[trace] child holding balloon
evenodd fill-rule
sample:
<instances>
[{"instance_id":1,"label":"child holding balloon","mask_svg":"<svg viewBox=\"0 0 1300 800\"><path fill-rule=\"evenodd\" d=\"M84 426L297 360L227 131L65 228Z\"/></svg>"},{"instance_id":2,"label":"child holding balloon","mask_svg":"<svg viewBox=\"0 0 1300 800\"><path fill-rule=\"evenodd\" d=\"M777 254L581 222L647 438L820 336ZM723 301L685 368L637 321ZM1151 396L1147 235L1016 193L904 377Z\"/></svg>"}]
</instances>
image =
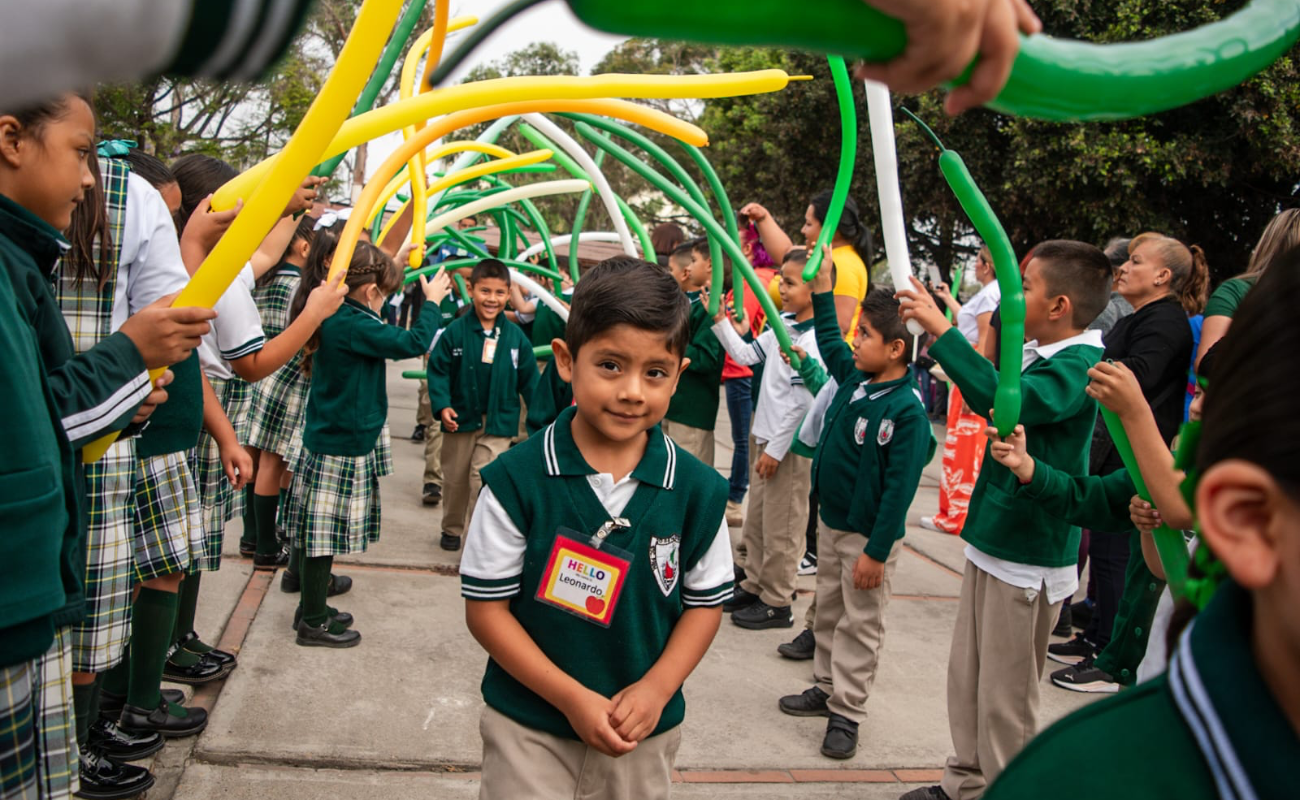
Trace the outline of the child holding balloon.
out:
<instances>
[{"instance_id":1,"label":"child holding balloon","mask_svg":"<svg viewBox=\"0 0 1300 800\"><path fill-rule=\"evenodd\" d=\"M964 800L978 796L1034 734L1037 724L1038 687L1045 664L1048 640L1061 603L1076 591L1079 530L1017 494L1018 479L986 453L963 532L967 562L948 669L948 709L955 754L948 760L941 785L918 789L903 796L908 800ZM1097 411L1095 402L1085 391L1088 370L1102 355L1101 335L1085 329L1109 301L1111 264L1099 248L1075 241L1051 241L1038 244L1024 274L1026 344L1021 379L1021 416L1037 458L1069 474L1083 474ZM936 340L929 350L973 408L992 409L998 381L993 365L975 350L943 314L921 284L913 278L913 287L898 291L904 320L916 319Z\"/></svg>"},{"instance_id":2,"label":"child holding balloon","mask_svg":"<svg viewBox=\"0 0 1300 800\"><path fill-rule=\"evenodd\" d=\"M711 467L714 463L715 447L714 435L720 401L720 386L725 353L712 328L706 290L713 275L707 239L701 238L691 243L692 261L684 272L685 281L678 279L691 303L691 341L685 356L691 361L683 373L663 423L664 431L685 450ZM678 249L670 260L676 276L676 262Z\"/></svg>"},{"instance_id":3,"label":"child holding balloon","mask_svg":"<svg viewBox=\"0 0 1300 800\"><path fill-rule=\"evenodd\" d=\"M362 635L352 628L353 616L327 606L333 556L364 551L380 534L379 479L382 457L380 444L387 415L385 360L412 358L427 352L439 328L439 315L425 313L409 330L384 323L377 312L402 282L402 269L388 256L367 242L358 242L347 268L348 295L338 313L325 320L303 350L303 371L311 380L306 412L302 457L290 490L294 495L285 526L301 555L301 599L294 620L297 645L342 648L358 645ZM450 279L441 270L432 281L420 278L426 300L437 306L450 291ZM317 275L311 268L295 299L295 311L309 309ZM313 265L328 265L334 250L321 234L310 257Z\"/></svg>"}]
</instances>

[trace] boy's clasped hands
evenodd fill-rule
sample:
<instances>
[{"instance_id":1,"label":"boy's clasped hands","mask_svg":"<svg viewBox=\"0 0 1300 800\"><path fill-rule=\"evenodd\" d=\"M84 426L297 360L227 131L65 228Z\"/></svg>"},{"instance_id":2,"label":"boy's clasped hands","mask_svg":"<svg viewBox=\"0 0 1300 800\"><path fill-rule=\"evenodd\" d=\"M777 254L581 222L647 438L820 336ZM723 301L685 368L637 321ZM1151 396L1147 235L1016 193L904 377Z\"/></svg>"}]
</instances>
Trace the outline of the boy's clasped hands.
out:
<instances>
[{"instance_id":1,"label":"boy's clasped hands","mask_svg":"<svg viewBox=\"0 0 1300 800\"><path fill-rule=\"evenodd\" d=\"M616 757L632 752L640 741L648 737L658 724L663 709L674 694L654 686L653 681L643 678L609 698L589 689L582 689L581 694L567 707L562 709L571 726L584 743L609 756Z\"/></svg>"}]
</instances>

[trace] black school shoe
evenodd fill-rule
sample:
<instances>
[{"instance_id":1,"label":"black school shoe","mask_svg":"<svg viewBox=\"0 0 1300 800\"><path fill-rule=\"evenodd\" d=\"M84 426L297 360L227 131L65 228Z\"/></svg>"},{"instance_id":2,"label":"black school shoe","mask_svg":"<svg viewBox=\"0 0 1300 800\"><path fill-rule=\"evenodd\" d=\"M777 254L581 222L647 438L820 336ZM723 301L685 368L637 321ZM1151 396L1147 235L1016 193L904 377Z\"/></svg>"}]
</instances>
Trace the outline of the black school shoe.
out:
<instances>
[{"instance_id":1,"label":"black school shoe","mask_svg":"<svg viewBox=\"0 0 1300 800\"><path fill-rule=\"evenodd\" d=\"M784 713L794 716L806 717L830 715L827 704L829 696L817 686L813 686L800 694L781 697L778 702L779 709Z\"/></svg>"},{"instance_id":2,"label":"black school shoe","mask_svg":"<svg viewBox=\"0 0 1300 800\"><path fill-rule=\"evenodd\" d=\"M461 537L451 535L442 531L439 546L446 551L458 551L461 546Z\"/></svg>"},{"instance_id":3,"label":"black school shoe","mask_svg":"<svg viewBox=\"0 0 1300 800\"><path fill-rule=\"evenodd\" d=\"M723 609L725 613L732 613L750 606L760 601L758 595L749 592L741 588L738 582L736 583L734 589L732 598L723 604Z\"/></svg>"},{"instance_id":4,"label":"black school shoe","mask_svg":"<svg viewBox=\"0 0 1300 800\"><path fill-rule=\"evenodd\" d=\"M241 539L239 545L239 553L241 557L253 557L256 552L256 542L247 542Z\"/></svg>"},{"instance_id":5,"label":"black school shoe","mask_svg":"<svg viewBox=\"0 0 1300 800\"><path fill-rule=\"evenodd\" d=\"M826 731L820 751L826 757L843 760L851 758L857 753L858 745L858 731L859 725L845 717L834 713L830 713Z\"/></svg>"},{"instance_id":6,"label":"black school shoe","mask_svg":"<svg viewBox=\"0 0 1300 800\"><path fill-rule=\"evenodd\" d=\"M353 587L353 580L348 576L342 575L331 574L327 589L327 598L347 593ZM287 570L282 573L281 584L281 591L287 593L297 593L301 591L301 581L298 575Z\"/></svg>"},{"instance_id":7,"label":"black school shoe","mask_svg":"<svg viewBox=\"0 0 1300 800\"><path fill-rule=\"evenodd\" d=\"M1095 655L1097 650L1094 644L1085 639L1082 634L1078 634L1072 639L1066 642L1050 644L1048 648L1048 658L1059 663L1069 665L1077 664Z\"/></svg>"},{"instance_id":8,"label":"black school shoe","mask_svg":"<svg viewBox=\"0 0 1300 800\"><path fill-rule=\"evenodd\" d=\"M951 800L939 785L933 785L912 790L901 796L898 800Z\"/></svg>"},{"instance_id":9,"label":"black school shoe","mask_svg":"<svg viewBox=\"0 0 1300 800\"><path fill-rule=\"evenodd\" d=\"M281 548L270 554L253 554L253 564L255 570L273 570L286 567L288 566L290 554L287 548Z\"/></svg>"},{"instance_id":10,"label":"black school shoe","mask_svg":"<svg viewBox=\"0 0 1300 800\"><path fill-rule=\"evenodd\" d=\"M118 761L128 762L143 759L161 750L165 743L163 737L155 732L126 732L110 719L101 716L91 723L88 742L92 749L96 749Z\"/></svg>"},{"instance_id":11,"label":"black school shoe","mask_svg":"<svg viewBox=\"0 0 1300 800\"><path fill-rule=\"evenodd\" d=\"M361 639L361 634L354 630L346 628L336 622L329 621L318 627L307 624L300 624L297 630L296 643L300 646L314 646L336 648L348 648L358 645Z\"/></svg>"},{"instance_id":12,"label":"black school shoe","mask_svg":"<svg viewBox=\"0 0 1300 800\"><path fill-rule=\"evenodd\" d=\"M237 657L233 654L223 650L212 648L205 650L189 646L195 642L200 642L198 634L193 630L183 635L178 641L178 646L183 648L190 653L206 660L214 662L230 671L237 666Z\"/></svg>"},{"instance_id":13,"label":"black school shoe","mask_svg":"<svg viewBox=\"0 0 1300 800\"><path fill-rule=\"evenodd\" d=\"M435 483L425 483L422 488L422 503L426 506L436 506L441 502L442 496L442 487Z\"/></svg>"},{"instance_id":14,"label":"black school shoe","mask_svg":"<svg viewBox=\"0 0 1300 800\"><path fill-rule=\"evenodd\" d=\"M124 730L135 732L155 732L167 738L182 738L198 734L206 727L208 719L206 710L197 707L185 708L186 716L172 715L168 701L162 699L156 708L151 710L130 705L125 706L121 714L120 725Z\"/></svg>"},{"instance_id":15,"label":"black school shoe","mask_svg":"<svg viewBox=\"0 0 1300 800\"><path fill-rule=\"evenodd\" d=\"M329 619L337 623L345 628L351 627L354 622L353 616L348 612L344 612L327 606L327 612ZM292 630L298 631L301 625L302 611L301 605L295 611L292 624Z\"/></svg>"},{"instance_id":16,"label":"black school shoe","mask_svg":"<svg viewBox=\"0 0 1300 800\"><path fill-rule=\"evenodd\" d=\"M196 663L190 666L180 666L169 660L164 664L163 675L164 680L176 683L191 685L200 685L224 678L230 670L217 662L205 657L200 657Z\"/></svg>"},{"instance_id":17,"label":"black school shoe","mask_svg":"<svg viewBox=\"0 0 1300 800\"><path fill-rule=\"evenodd\" d=\"M155 779L151 772L144 768L115 761L96 749L88 747L80 752L80 788L74 796L91 800L122 800L136 796L152 787Z\"/></svg>"},{"instance_id":18,"label":"black school shoe","mask_svg":"<svg viewBox=\"0 0 1300 800\"><path fill-rule=\"evenodd\" d=\"M101 716L112 722L116 722L122 709L126 703L126 696L101 690L99 707ZM184 694L181 690L173 689L161 689L160 691L163 699L179 705L183 704Z\"/></svg>"},{"instance_id":19,"label":"black school shoe","mask_svg":"<svg viewBox=\"0 0 1300 800\"><path fill-rule=\"evenodd\" d=\"M747 607L738 609L732 615L732 621L738 626L752 630L772 628L793 628L793 617L791 606L782 606L776 607L770 606L760 600Z\"/></svg>"},{"instance_id":20,"label":"black school shoe","mask_svg":"<svg viewBox=\"0 0 1300 800\"><path fill-rule=\"evenodd\" d=\"M816 646L815 635L810 629L806 628L797 635L793 641L779 645L776 650L781 656L793 660L809 660L815 657Z\"/></svg>"},{"instance_id":21,"label":"black school shoe","mask_svg":"<svg viewBox=\"0 0 1300 800\"><path fill-rule=\"evenodd\" d=\"M1119 685L1110 674L1095 667L1094 658L1090 656L1079 663L1053 673L1051 677L1053 684L1061 688L1073 691L1087 693L1115 693L1119 691Z\"/></svg>"}]
</instances>

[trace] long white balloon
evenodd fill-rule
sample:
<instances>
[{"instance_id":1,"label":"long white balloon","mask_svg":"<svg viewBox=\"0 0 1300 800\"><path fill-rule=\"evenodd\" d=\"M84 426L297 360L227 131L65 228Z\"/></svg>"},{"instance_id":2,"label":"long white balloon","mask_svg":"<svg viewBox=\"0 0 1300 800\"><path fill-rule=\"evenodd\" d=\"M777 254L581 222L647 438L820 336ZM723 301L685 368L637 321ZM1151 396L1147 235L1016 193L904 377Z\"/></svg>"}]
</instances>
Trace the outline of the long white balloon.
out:
<instances>
[{"instance_id":1,"label":"long white balloon","mask_svg":"<svg viewBox=\"0 0 1300 800\"><path fill-rule=\"evenodd\" d=\"M891 277L896 289L909 287L912 270L908 249L899 182L894 127L889 89L883 84L866 79L865 85L873 153L882 221L882 230ZM908 321L908 330L915 336L922 334L923 329L916 320Z\"/></svg>"},{"instance_id":2,"label":"long white balloon","mask_svg":"<svg viewBox=\"0 0 1300 800\"><path fill-rule=\"evenodd\" d=\"M427 228L428 232L432 233L443 229L466 217L474 216L481 212L517 201L522 199L566 193L579 193L587 190L591 185L588 181L579 179L563 180L528 184L482 198L445 212L429 221Z\"/></svg>"},{"instance_id":3,"label":"long white balloon","mask_svg":"<svg viewBox=\"0 0 1300 800\"><path fill-rule=\"evenodd\" d=\"M569 309L562 303L548 290L520 271L512 267L510 271L512 279L525 289L536 296L553 310L567 323L569 316Z\"/></svg>"},{"instance_id":4,"label":"long white balloon","mask_svg":"<svg viewBox=\"0 0 1300 800\"><path fill-rule=\"evenodd\" d=\"M638 253L627 225L618 207L613 190L593 158L567 133L541 114L530 113L523 115L523 119L560 147L585 170L600 197L613 224L620 237L625 253L630 256L637 257Z\"/></svg>"},{"instance_id":5,"label":"long white balloon","mask_svg":"<svg viewBox=\"0 0 1300 800\"><path fill-rule=\"evenodd\" d=\"M580 233L579 244L586 242L605 242L614 243L621 242L621 236L616 232L591 231ZM516 260L523 261L545 250L545 243L539 242L520 253ZM552 248L569 244L572 238L571 233L552 237L550 241Z\"/></svg>"}]
</instances>

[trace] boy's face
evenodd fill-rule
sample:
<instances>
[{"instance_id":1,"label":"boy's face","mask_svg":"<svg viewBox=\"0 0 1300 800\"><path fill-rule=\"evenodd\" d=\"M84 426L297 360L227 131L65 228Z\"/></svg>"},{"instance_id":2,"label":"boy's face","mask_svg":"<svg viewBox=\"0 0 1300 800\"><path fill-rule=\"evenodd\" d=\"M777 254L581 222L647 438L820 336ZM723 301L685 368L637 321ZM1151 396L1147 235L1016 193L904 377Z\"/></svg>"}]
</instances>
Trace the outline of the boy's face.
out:
<instances>
[{"instance_id":1,"label":"boy's face","mask_svg":"<svg viewBox=\"0 0 1300 800\"><path fill-rule=\"evenodd\" d=\"M883 372L894 362L901 358L905 345L900 339L886 341L883 335L873 327L865 314L861 314L853 345L853 354L855 366L861 372L875 374Z\"/></svg>"},{"instance_id":2,"label":"boy's face","mask_svg":"<svg viewBox=\"0 0 1300 800\"><path fill-rule=\"evenodd\" d=\"M812 290L811 283L806 283L803 279L802 272L804 264L790 260L782 266L778 288L782 303L782 310L798 315L811 305Z\"/></svg>"},{"instance_id":3,"label":"boy's face","mask_svg":"<svg viewBox=\"0 0 1300 800\"><path fill-rule=\"evenodd\" d=\"M471 297L476 314L482 322L493 322L503 310L509 298L509 285L505 280L498 278L482 278L470 285Z\"/></svg>"},{"instance_id":4,"label":"boy's face","mask_svg":"<svg viewBox=\"0 0 1300 800\"><path fill-rule=\"evenodd\" d=\"M1047 284L1042 263L1039 259L1033 258L1027 266L1022 279L1022 285L1025 301L1025 335L1027 340L1039 339L1051 321L1053 313L1063 299L1058 295L1052 295Z\"/></svg>"},{"instance_id":5,"label":"boy's face","mask_svg":"<svg viewBox=\"0 0 1300 800\"><path fill-rule=\"evenodd\" d=\"M689 362L667 349L667 335L623 324L612 327L584 343L575 358L560 339L554 343L554 354L561 378L571 383L577 412L574 424L586 425L610 442L624 442L644 433L663 419L681 374Z\"/></svg>"},{"instance_id":6,"label":"boy's face","mask_svg":"<svg viewBox=\"0 0 1300 800\"><path fill-rule=\"evenodd\" d=\"M670 272L684 292L692 291L691 278L691 262L682 260L678 256L674 256L669 259Z\"/></svg>"},{"instance_id":7,"label":"boy's face","mask_svg":"<svg viewBox=\"0 0 1300 800\"><path fill-rule=\"evenodd\" d=\"M697 291L710 284L712 276L711 258L702 255L697 251L692 251L692 259L689 271L689 280L690 284L689 291Z\"/></svg>"}]
</instances>

